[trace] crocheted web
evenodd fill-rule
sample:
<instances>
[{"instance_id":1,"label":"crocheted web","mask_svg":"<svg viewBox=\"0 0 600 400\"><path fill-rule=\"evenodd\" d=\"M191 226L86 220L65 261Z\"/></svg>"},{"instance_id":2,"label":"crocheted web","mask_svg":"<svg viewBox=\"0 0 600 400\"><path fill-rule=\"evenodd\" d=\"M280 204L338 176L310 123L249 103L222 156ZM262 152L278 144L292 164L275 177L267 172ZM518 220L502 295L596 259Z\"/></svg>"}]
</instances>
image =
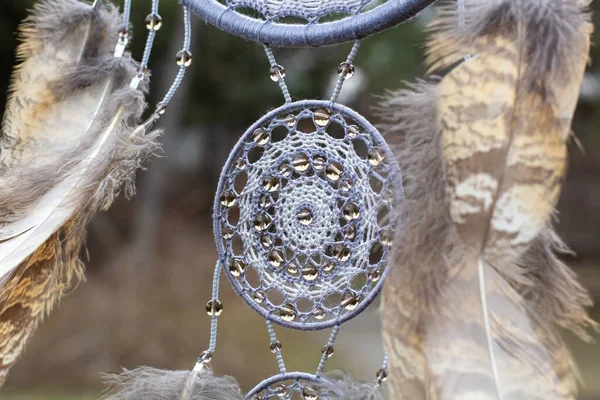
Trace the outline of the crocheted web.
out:
<instances>
[{"instance_id":1,"label":"crocheted web","mask_svg":"<svg viewBox=\"0 0 600 400\"><path fill-rule=\"evenodd\" d=\"M243 137L234 149L222 174L215 204L215 229L221 260L235 289L258 312L275 323L297 329L321 329L342 323L363 310L378 294L386 272L401 199L401 187L398 167L389 149L377 131L364 118L344 107L326 102L306 101L284 106L262 118Z\"/></svg>"},{"instance_id":2,"label":"crocheted web","mask_svg":"<svg viewBox=\"0 0 600 400\"><path fill-rule=\"evenodd\" d=\"M305 400L309 399L320 400L326 400L341 399L336 393L332 384L323 378L308 374L295 372L277 375L262 382L247 395L245 399L258 400Z\"/></svg>"},{"instance_id":3,"label":"crocheted web","mask_svg":"<svg viewBox=\"0 0 600 400\"><path fill-rule=\"evenodd\" d=\"M224 3L229 7L241 13L250 15L256 17L256 13L265 20L279 21L283 18L290 17L295 17L300 19L300 21L293 21L288 18L280 22L293 22L297 23L316 22L322 19L328 21L341 19L341 18L359 14L367 9L372 8L384 2L379 0L226 0Z\"/></svg>"}]
</instances>

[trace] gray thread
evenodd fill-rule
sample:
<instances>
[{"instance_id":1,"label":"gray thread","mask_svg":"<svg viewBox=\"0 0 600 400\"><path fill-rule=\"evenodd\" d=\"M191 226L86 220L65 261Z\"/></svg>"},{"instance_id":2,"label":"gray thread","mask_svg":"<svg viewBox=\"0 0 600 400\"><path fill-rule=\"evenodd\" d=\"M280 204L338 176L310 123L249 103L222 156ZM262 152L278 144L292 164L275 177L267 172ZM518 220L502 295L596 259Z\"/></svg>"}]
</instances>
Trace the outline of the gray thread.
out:
<instances>
[{"instance_id":1,"label":"gray thread","mask_svg":"<svg viewBox=\"0 0 600 400\"><path fill-rule=\"evenodd\" d=\"M187 68L185 65L181 65L174 81L169 90L160 103L160 105L166 107L172 99L182 82L184 78ZM184 30L184 41L182 51L189 51L191 43L191 28L190 13L188 8L184 6L183 8Z\"/></svg>"},{"instance_id":2,"label":"gray thread","mask_svg":"<svg viewBox=\"0 0 600 400\"><path fill-rule=\"evenodd\" d=\"M330 100L332 103L336 102L345 81L346 80L344 76L346 74L341 74L338 79L331 98ZM348 66L352 65L357 53L360 46L360 40L355 40L352 48L345 62Z\"/></svg>"},{"instance_id":3,"label":"gray thread","mask_svg":"<svg viewBox=\"0 0 600 400\"><path fill-rule=\"evenodd\" d=\"M340 325L337 325L333 327L333 328L326 346L331 347L333 348L336 339L340 329ZM326 365L328 359L328 355L326 351L323 353L317 369L316 374L318 376L322 374Z\"/></svg>"},{"instance_id":4,"label":"gray thread","mask_svg":"<svg viewBox=\"0 0 600 400\"><path fill-rule=\"evenodd\" d=\"M278 81L279 86L283 94L286 103L291 103L292 101L291 97L288 90L284 77L281 77ZM268 58L271 68L278 66L273 53L269 45L265 44L264 46L265 52Z\"/></svg>"},{"instance_id":5,"label":"gray thread","mask_svg":"<svg viewBox=\"0 0 600 400\"><path fill-rule=\"evenodd\" d=\"M387 353L384 356L384 358L382 364L382 368L383 370L387 370L388 366L389 357Z\"/></svg>"},{"instance_id":6,"label":"gray thread","mask_svg":"<svg viewBox=\"0 0 600 400\"><path fill-rule=\"evenodd\" d=\"M220 275L222 267L221 262L217 261L215 268L213 279L212 295L211 300L215 302L219 301L219 291ZM217 339L218 317L215 315L211 317L211 326L209 346L208 352L214 353L216 347Z\"/></svg>"},{"instance_id":7,"label":"gray thread","mask_svg":"<svg viewBox=\"0 0 600 400\"><path fill-rule=\"evenodd\" d=\"M150 28L145 47L141 64L141 71L144 71L148 66L149 61L154 41L156 35L156 31ZM152 0L152 5L151 14L158 15L159 0Z\"/></svg>"},{"instance_id":8,"label":"gray thread","mask_svg":"<svg viewBox=\"0 0 600 400\"><path fill-rule=\"evenodd\" d=\"M132 0L125 0L124 2L123 15L123 28L128 30L129 29L130 21L131 10Z\"/></svg>"},{"instance_id":9,"label":"gray thread","mask_svg":"<svg viewBox=\"0 0 600 400\"><path fill-rule=\"evenodd\" d=\"M281 373L284 374L286 373L285 363L284 362L283 357L280 350L277 350L275 354L278 366ZM273 343L277 341L277 339L275 331L273 325L271 321L267 319L266 322L267 327L270 339L270 343Z\"/></svg>"}]
</instances>

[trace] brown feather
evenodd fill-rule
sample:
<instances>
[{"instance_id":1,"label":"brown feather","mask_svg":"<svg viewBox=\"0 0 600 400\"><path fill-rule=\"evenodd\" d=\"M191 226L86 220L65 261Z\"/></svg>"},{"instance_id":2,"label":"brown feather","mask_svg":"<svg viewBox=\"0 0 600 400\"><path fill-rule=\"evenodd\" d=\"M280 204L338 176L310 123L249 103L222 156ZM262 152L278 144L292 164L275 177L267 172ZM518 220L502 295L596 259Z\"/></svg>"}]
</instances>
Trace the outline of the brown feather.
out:
<instances>
[{"instance_id":1,"label":"brown feather","mask_svg":"<svg viewBox=\"0 0 600 400\"><path fill-rule=\"evenodd\" d=\"M0 384L4 381L9 370L42 320L52 309L74 281L83 278L83 266L79 258L85 235L85 228L94 212L107 208L123 189L131 196L136 171L146 159L158 150L157 133L148 133L145 126L138 127L140 117L145 107L144 92L130 87L129 83L136 72L136 63L127 58L112 58L122 18L113 5L106 5L95 8L76 0L47 0L38 4L21 29L23 41L18 50L20 65L16 67L0 136L0 248L0 325Z\"/></svg>"},{"instance_id":2,"label":"brown feather","mask_svg":"<svg viewBox=\"0 0 600 400\"><path fill-rule=\"evenodd\" d=\"M589 297L565 265L558 260L554 252L565 249L550 227L566 166L566 141L587 58L591 28L583 4L553 0L517 1L501 0L471 3L464 28L456 28L456 13L442 6L439 18L433 22L434 34L428 48L429 61L433 68L456 66L437 84L419 84L391 96L385 103L389 131L403 134L398 156L405 175L409 222L396 253L398 266L384 292L384 326L394 398L452 399L456 398L567 399L575 394L573 363L555 328L559 325L585 336L585 328L592 324L584 308L590 305ZM459 61L466 54L473 56L464 62Z\"/></svg>"}]
</instances>

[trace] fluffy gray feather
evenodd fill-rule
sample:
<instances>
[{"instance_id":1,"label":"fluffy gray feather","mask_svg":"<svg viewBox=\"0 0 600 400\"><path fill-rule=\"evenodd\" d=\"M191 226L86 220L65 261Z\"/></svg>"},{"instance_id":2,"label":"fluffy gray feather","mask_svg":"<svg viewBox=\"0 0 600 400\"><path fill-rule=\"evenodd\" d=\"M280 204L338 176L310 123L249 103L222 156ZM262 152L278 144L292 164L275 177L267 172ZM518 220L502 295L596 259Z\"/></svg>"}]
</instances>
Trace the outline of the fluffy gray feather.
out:
<instances>
[{"instance_id":1,"label":"fluffy gray feather","mask_svg":"<svg viewBox=\"0 0 600 400\"><path fill-rule=\"evenodd\" d=\"M105 382L110 385L106 395L101 400L239 400L243 400L242 392L234 378L226 376L222 377L215 376L206 368L199 372L189 371L175 371L161 370L148 367L143 367L133 370L125 370L121 375L105 375Z\"/></svg>"}]
</instances>

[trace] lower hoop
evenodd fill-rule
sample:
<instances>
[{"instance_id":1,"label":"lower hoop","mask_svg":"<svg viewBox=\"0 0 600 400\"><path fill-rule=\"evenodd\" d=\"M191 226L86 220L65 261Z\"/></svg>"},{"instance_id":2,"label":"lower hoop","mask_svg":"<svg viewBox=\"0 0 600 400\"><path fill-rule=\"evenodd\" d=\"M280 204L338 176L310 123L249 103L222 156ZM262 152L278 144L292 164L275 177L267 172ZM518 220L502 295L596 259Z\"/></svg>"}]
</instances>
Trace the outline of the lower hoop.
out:
<instances>
[{"instance_id":1,"label":"lower hoop","mask_svg":"<svg viewBox=\"0 0 600 400\"><path fill-rule=\"evenodd\" d=\"M335 393L332 383L322 377L306 373L296 372L282 374L276 375L261 382L246 395L245 400L266 399L279 398L286 399L290 399L293 392L298 392L302 394L304 390L314 390L318 395L320 400L341 399L340 394ZM282 393L277 393L277 390L283 391L287 391L287 395L282 395Z\"/></svg>"},{"instance_id":2,"label":"lower hoop","mask_svg":"<svg viewBox=\"0 0 600 400\"><path fill-rule=\"evenodd\" d=\"M290 328L304 330L319 330L342 324L362 312L378 295L389 270L390 250L394 233L401 231L403 193L399 168L391 151L379 133L367 120L347 107L332 102L311 100L287 104L267 114L249 128L234 148L222 172L214 205L214 231L220 260L236 292L256 311L271 322Z\"/></svg>"}]
</instances>

